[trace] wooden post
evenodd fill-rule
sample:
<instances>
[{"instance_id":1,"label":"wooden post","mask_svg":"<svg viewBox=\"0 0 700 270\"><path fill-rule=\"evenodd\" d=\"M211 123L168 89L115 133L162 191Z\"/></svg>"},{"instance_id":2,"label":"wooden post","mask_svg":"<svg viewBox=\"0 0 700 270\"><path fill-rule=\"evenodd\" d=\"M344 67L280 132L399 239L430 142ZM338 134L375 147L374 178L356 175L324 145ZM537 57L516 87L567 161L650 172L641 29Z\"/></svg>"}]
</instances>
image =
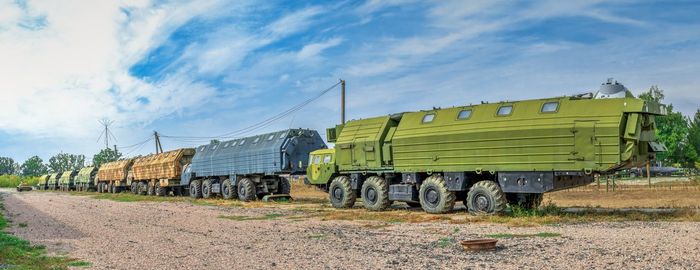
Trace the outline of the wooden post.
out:
<instances>
[{"instance_id":1,"label":"wooden post","mask_svg":"<svg viewBox=\"0 0 700 270\"><path fill-rule=\"evenodd\" d=\"M650 162L651 161L647 160L646 169L647 174L648 182L649 187L651 188L651 183L650 166Z\"/></svg>"},{"instance_id":2,"label":"wooden post","mask_svg":"<svg viewBox=\"0 0 700 270\"><path fill-rule=\"evenodd\" d=\"M612 179L612 189L614 193L616 189L615 184L615 178L616 178L613 174Z\"/></svg>"}]
</instances>

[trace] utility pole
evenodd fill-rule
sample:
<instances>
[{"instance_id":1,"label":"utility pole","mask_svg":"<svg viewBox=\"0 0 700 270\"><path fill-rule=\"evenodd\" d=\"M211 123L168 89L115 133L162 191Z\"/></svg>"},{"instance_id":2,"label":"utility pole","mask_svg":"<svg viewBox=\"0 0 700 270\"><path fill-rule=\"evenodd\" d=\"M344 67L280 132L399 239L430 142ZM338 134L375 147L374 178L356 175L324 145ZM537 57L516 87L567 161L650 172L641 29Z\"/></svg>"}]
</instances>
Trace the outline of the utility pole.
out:
<instances>
[{"instance_id":1,"label":"utility pole","mask_svg":"<svg viewBox=\"0 0 700 270\"><path fill-rule=\"evenodd\" d=\"M154 131L155 142L156 146L156 154L162 153L163 152L162 147L160 140L159 135L157 131Z\"/></svg>"},{"instance_id":2,"label":"utility pole","mask_svg":"<svg viewBox=\"0 0 700 270\"><path fill-rule=\"evenodd\" d=\"M341 79L340 78L341 88L341 124L345 124L345 98L346 84L345 80Z\"/></svg>"},{"instance_id":3,"label":"utility pole","mask_svg":"<svg viewBox=\"0 0 700 270\"><path fill-rule=\"evenodd\" d=\"M114 151L116 154L117 150L117 146L115 143L114 147Z\"/></svg>"},{"instance_id":4,"label":"utility pole","mask_svg":"<svg viewBox=\"0 0 700 270\"><path fill-rule=\"evenodd\" d=\"M103 132L98 139L99 140L103 135L105 139L105 149L108 149L109 147L109 140L110 136L116 140L113 135L109 130L109 126L114 122L110 120L106 118L98 121L104 126L104 130Z\"/></svg>"}]
</instances>

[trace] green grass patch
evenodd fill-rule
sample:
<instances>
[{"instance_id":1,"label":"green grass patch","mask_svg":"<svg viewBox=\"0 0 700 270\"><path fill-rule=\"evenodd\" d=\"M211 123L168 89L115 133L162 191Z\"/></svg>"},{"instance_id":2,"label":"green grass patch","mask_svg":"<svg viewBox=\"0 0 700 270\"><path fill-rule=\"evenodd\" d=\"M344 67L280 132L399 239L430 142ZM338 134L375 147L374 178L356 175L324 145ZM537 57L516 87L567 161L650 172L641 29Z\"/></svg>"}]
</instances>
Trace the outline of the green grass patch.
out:
<instances>
[{"instance_id":1,"label":"green grass patch","mask_svg":"<svg viewBox=\"0 0 700 270\"><path fill-rule=\"evenodd\" d=\"M487 237L494 238L516 238L535 237L540 237L544 238L559 237L562 235L558 233L544 232L539 232L541 233L531 234L512 234L508 233L490 234L486 235Z\"/></svg>"},{"instance_id":2,"label":"green grass patch","mask_svg":"<svg viewBox=\"0 0 700 270\"><path fill-rule=\"evenodd\" d=\"M81 261L76 261L68 263L68 266L75 267L88 267L93 265L89 262Z\"/></svg>"},{"instance_id":3,"label":"green grass patch","mask_svg":"<svg viewBox=\"0 0 700 270\"><path fill-rule=\"evenodd\" d=\"M218 218L227 219L236 221L240 221L261 220L274 220L280 217L286 216L284 214L276 213L270 213L272 214L267 214L263 216L251 217L249 216L223 215L218 216Z\"/></svg>"},{"instance_id":4,"label":"green grass patch","mask_svg":"<svg viewBox=\"0 0 700 270\"><path fill-rule=\"evenodd\" d=\"M0 211L0 268L17 269L66 269L73 264L80 263L85 263L71 258L60 256L48 256L45 247L32 245L27 241L19 238L4 231L9 225L9 219L8 221ZM3 205L2 199L0 196L0 206Z\"/></svg>"},{"instance_id":5,"label":"green grass patch","mask_svg":"<svg viewBox=\"0 0 700 270\"><path fill-rule=\"evenodd\" d=\"M436 242L436 246L440 248L445 248L453 244L453 240L451 238L447 237L442 237L444 238L441 238Z\"/></svg>"},{"instance_id":6,"label":"green grass patch","mask_svg":"<svg viewBox=\"0 0 700 270\"><path fill-rule=\"evenodd\" d=\"M311 239L316 239L318 240L327 238L325 234L316 234L314 235L309 235L308 238Z\"/></svg>"}]
</instances>

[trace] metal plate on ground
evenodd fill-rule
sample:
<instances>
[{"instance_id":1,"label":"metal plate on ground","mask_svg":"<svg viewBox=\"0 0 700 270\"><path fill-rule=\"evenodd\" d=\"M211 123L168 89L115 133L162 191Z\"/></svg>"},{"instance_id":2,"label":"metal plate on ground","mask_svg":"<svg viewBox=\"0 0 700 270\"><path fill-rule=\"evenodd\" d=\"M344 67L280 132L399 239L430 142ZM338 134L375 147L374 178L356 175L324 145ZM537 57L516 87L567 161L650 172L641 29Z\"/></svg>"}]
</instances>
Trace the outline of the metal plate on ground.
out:
<instances>
[{"instance_id":1,"label":"metal plate on ground","mask_svg":"<svg viewBox=\"0 0 700 270\"><path fill-rule=\"evenodd\" d=\"M492 250L496 248L497 239L477 239L473 240L466 240L460 241L460 243L466 252L467 251L473 251Z\"/></svg>"}]
</instances>

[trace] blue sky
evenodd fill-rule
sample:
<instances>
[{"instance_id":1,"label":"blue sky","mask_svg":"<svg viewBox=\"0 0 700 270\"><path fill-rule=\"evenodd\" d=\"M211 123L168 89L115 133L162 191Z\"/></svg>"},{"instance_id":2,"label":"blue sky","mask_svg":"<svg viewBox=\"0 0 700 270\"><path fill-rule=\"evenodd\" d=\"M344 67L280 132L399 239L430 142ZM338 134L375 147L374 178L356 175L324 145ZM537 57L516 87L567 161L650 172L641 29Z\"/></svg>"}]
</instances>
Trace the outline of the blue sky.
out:
<instances>
[{"instance_id":1,"label":"blue sky","mask_svg":"<svg viewBox=\"0 0 700 270\"><path fill-rule=\"evenodd\" d=\"M340 77L347 81L348 118L361 118L399 112L491 101L526 99L574 94L595 90L608 76L616 78L637 94L655 84L666 91L667 101L689 116L699 107L700 41L700 1L402 1L186 1L0 1L0 91L5 109L0 115L0 154L21 161L35 154L45 159L61 151L91 156L104 145L97 141L101 128L98 120L105 118L115 120L112 131L122 147L145 141L155 130L168 136L207 137L238 130L285 110L336 83ZM333 91L303 109L254 132L264 132L291 127L315 128L321 132L339 121L338 91ZM162 142L165 149L197 145L208 141L203 138L164 138ZM155 149L151 141L139 147L121 148L130 155L150 153Z\"/></svg>"}]
</instances>

